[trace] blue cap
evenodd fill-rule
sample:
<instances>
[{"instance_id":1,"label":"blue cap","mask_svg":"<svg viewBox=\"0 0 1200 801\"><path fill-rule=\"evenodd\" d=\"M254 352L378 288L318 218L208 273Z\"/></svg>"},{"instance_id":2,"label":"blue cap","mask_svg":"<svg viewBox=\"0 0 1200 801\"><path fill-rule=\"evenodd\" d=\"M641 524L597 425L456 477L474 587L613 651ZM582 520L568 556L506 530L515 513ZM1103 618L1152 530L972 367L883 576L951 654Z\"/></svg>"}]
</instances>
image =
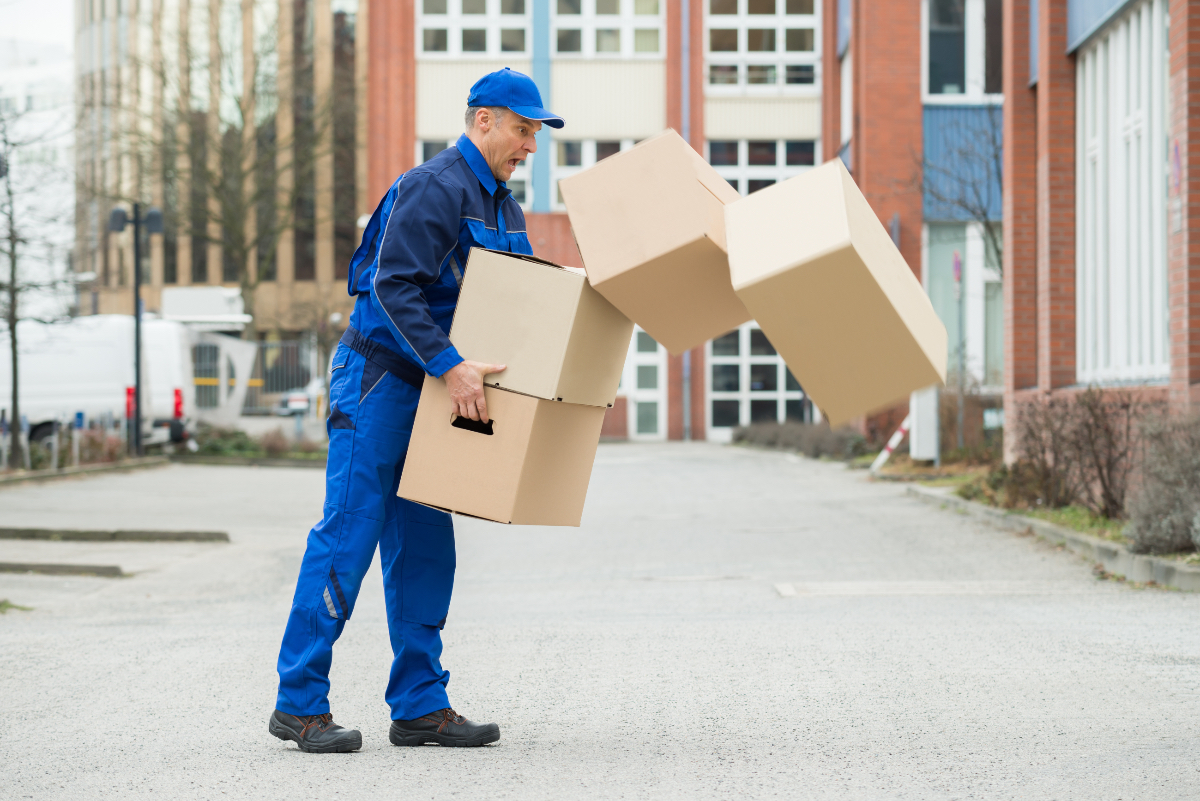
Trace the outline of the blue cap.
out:
<instances>
[{"instance_id":1,"label":"blue cap","mask_svg":"<svg viewBox=\"0 0 1200 801\"><path fill-rule=\"evenodd\" d=\"M506 67L481 77L472 87L467 102L468 107L505 107L528 119L541 121L552 128L561 129L565 124L564 120L543 108L539 91L533 80L528 76Z\"/></svg>"}]
</instances>

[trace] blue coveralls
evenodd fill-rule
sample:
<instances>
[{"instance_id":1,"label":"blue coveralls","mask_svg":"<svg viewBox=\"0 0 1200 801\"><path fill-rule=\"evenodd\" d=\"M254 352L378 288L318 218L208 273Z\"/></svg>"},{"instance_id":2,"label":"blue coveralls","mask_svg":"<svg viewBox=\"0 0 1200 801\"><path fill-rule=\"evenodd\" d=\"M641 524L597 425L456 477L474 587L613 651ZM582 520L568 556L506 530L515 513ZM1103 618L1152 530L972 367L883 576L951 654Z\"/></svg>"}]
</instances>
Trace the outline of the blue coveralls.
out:
<instances>
[{"instance_id":1,"label":"blue coveralls","mask_svg":"<svg viewBox=\"0 0 1200 801\"><path fill-rule=\"evenodd\" d=\"M451 597L456 562L451 516L396 497L424 374L440 376L463 360L447 338L471 247L531 254L523 213L503 183L497 183L479 150L463 135L454 146L398 178L372 216L350 265L348 291L357 297L349 328L331 359L329 449L323 519L310 532L278 661L280 683L276 708L297 717L328 713L329 672L333 645L353 611L362 580L379 545L393 660L386 695L392 719L407 720L450 706L445 688L450 676L440 665L441 637Z\"/></svg>"}]
</instances>

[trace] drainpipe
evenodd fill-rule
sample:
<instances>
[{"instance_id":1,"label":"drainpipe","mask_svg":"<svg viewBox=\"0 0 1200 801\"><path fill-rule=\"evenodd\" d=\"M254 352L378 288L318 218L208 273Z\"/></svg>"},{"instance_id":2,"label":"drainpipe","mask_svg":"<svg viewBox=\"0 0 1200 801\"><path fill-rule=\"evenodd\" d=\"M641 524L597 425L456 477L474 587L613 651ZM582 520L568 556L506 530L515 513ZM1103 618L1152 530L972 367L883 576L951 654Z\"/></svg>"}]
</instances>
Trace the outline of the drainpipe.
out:
<instances>
[{"instance_id":1,"label":"drainpipe","mask_svg":"<svg viewBox=\"0 0 1200 801\"><path fill-rule=\"evenodd\" d=\"M690 0L680 0L681 8L680 18L681 30L681 135L691 146L690 103ZM691 351L687 350L682 357L682 391L683 439L687 441L692 439L692 422L691 418L692 386Z\"/></svg>"}]
</instances>

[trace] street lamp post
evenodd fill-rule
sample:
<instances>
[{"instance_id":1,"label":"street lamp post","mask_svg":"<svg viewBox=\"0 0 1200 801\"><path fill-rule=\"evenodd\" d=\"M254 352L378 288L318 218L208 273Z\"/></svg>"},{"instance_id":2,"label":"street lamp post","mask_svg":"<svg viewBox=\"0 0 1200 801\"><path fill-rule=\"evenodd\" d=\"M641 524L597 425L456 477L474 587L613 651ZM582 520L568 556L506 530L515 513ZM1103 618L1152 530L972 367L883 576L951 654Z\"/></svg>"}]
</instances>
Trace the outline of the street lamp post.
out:
<instances>
[{"instance_id":1,"label":"street lamp post","mask_svg":"<svg viewBox=\"0 0 1200 801\"><path fill-rule=\"evenodd\" d=\"M141 247L141 237L143 224L149 234L163 233L163 223L161 211L156 208L148 208L144 221L141 214L141 203L133 203L134 270L133 282L134 294L134 365L135 371L132 433L129 439L129 447L135 456L143 456L142 433L142 418L141 321L142 315L141 288L142 270ZM124 232L128 219L125 209L117 207L111 212L109 230L117 233Z\"/></svg>"}]
</instances>

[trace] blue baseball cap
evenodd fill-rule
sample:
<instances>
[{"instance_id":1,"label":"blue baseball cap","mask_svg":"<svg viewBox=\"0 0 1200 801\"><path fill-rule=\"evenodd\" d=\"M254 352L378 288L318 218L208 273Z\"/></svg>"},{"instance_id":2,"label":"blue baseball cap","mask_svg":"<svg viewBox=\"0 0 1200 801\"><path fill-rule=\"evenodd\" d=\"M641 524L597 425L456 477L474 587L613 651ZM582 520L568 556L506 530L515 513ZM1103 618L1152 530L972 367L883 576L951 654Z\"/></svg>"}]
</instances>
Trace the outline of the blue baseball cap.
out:
<instances>
[{"instance_id":1,"label":"blue baseball cap","mask_svg":"<svg viewBox=\"0 0 1200 801\"><path fill-rule=\"evenodd\" d=\"M505 107L528 119L540 121L549 126L558 129L564 128L565 123L563 119L543 108L539 91L533 80L528 76L506 67L481 77L472 87L467 102L468 107Z\"/></svg>"}]
</instances>

